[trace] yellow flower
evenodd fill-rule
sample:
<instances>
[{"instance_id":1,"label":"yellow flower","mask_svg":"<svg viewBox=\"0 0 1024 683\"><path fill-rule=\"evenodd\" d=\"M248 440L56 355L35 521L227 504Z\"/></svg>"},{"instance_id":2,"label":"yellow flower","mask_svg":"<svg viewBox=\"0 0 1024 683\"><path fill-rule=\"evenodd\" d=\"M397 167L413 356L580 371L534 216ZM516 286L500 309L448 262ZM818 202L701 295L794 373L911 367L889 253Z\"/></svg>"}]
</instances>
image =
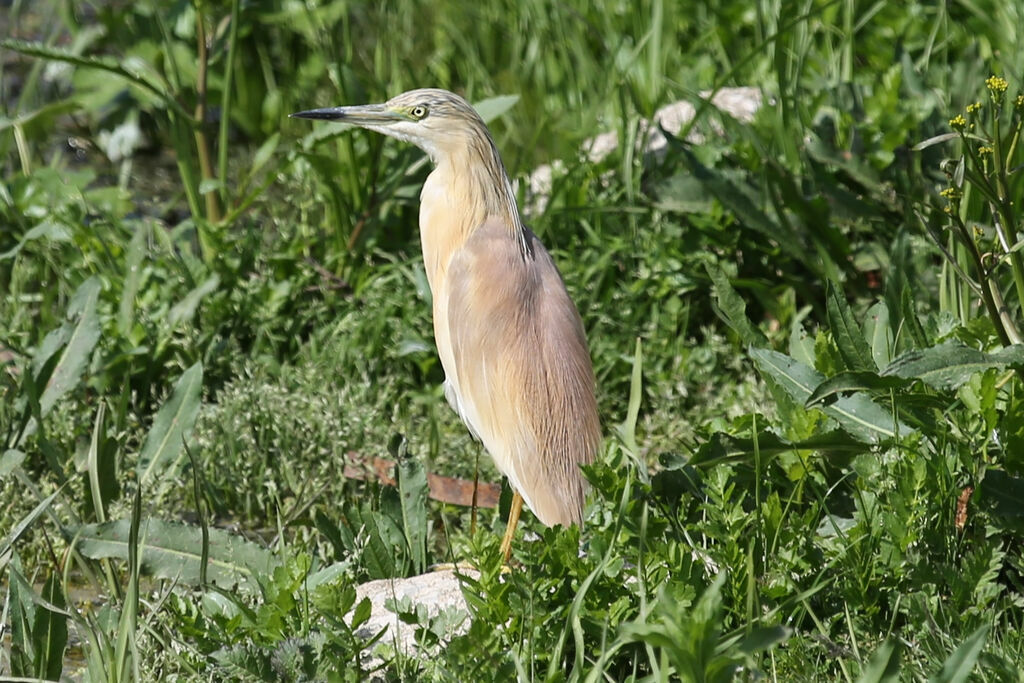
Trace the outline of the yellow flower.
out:
<instances>
[{"instance_id":1,"label":"yellow flower","mask_svg":"<svg viewBox=\"0 0 1024 683\"><path fill-rule=\"evenodd\" d=\"M967 106L966 110L968 114L972 114L980 110L982 105L980 101L979 102L975 102Z\"/></svg>"},{"instance_id":2,"label":"yellow flower","mask_svg":"<svg viewBox=\"0 0 1024 683\"><path fill-rule=\"evenodd\" d=\"M992 154L994 150L989 146L980 146L978 149L978 153L981 155Z\"/></svg>"},{"instance_id":3,"label":"yellow flower","mask_svg":"<svg viewBox=\"0 0 1024 683\"><path fill-rule=\"evenodd\" d=\"M949 120L949 126L953 129L957 131L962 131L966 126L967 122L963 115L959 114L953 118Z\"/></svg>"},{"instance_id":4,"label":"yellow flower","mask_svg":"<svg viewBox=\"0 0 1024 683\"><path fill-rule=\"evenodd\" d=\"M1016 96L1015 104L1015 108L1019 111L1024 112L1024 94Z\"/></svg>"},{"instance_id":5,"label":"yellow flower","mask_svg":"<svg viewBox=\"0 0 1024 683\"><path fill-rule=\"evenodd\" d=\"M1008 82L1002 78L994 75L986 79L986 85L988 89L994 93L998 93L1000 94L1006 91L1008 87Z\"/></svg>"}]
</instances>

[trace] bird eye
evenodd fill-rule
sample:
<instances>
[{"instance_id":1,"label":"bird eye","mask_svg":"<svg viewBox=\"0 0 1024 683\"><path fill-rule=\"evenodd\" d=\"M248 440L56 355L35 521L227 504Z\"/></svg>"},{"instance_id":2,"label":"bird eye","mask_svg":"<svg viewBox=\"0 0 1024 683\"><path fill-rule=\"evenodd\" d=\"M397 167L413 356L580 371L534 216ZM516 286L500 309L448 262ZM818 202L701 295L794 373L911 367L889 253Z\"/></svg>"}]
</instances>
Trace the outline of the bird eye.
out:
<instances>
[{"instance_id":1,"label":"bird eye","mask_svg":"<svg viewBox=\"0 0 1024 683\"><path fill-rule=\"evenodd\" d=\"M411 115L417 119L423 119L427 115L427 111L426 107L422 106L417 106L411 109Z\"/></svg>"}]
</instances>

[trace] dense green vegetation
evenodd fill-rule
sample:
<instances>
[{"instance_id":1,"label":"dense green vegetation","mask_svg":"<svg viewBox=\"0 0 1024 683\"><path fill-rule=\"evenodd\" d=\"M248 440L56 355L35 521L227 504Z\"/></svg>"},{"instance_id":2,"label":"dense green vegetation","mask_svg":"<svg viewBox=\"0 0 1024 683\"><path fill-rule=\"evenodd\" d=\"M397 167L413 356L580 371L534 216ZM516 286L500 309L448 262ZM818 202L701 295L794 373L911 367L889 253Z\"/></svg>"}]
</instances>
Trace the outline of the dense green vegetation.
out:
<instances>
[{"instance_id":1,"label":"dense green vegetation","mask_svg":"<svg viewBox=\"0 0 1024 683\"><path fill-rule=\"evenodd\" d=\"M0 333L0 575L5 593L0 674L55 679L80 665L87 680L364 680L374 650L387 680L508 680L1024 680L1024 345L1022 5L1004 0L867 4L848 0L587 3L520 0L363 3L288 0L17 2L0 4ZM474 534L468 509L426 500L426 472L497 481L496 471L443 400L416 227L419 188L429 168L419 151L371 134L285 118L303 108L383 100L407 88L449 87L481 105L511 173L522 180L537 165L561 158L547 205L528 220L554 254L588 328L607 443L588 475L593 489L585 529L545 529L528 514L524 525L544 542L518 542L513 572L502 574L497 546L503 511L481 510ZM470 629L425 661L354 633L368 614L353 587L368 579L411 575L452 560L472 562L482 573L465 587L474 616ZM657 156L642 153L642 121L664 104L736 84L760 86L765 105L746 123L701 105L693 125ZM397 460L397 488L340 476L350 452ZM625 143L597 164L579 153L584 140L611 130ZM404 605L404 615L430 647L447 624ZM69 633L81 660L64 664Z\"/></svg>"}]
</instances>

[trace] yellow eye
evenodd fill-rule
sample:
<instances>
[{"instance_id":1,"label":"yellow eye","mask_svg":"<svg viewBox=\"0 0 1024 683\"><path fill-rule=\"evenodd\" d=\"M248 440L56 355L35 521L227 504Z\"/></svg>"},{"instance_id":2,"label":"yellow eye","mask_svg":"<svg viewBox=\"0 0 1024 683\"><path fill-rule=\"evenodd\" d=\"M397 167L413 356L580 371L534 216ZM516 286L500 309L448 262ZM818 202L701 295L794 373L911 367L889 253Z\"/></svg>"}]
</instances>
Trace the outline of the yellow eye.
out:
<instances>
[{"instance_id":1,"label":"yellow eye","mask_svg":"<svg viewBox=\"0 0 1024 683\"><path fill-rule=\"evenodd\" d=\"M426 107L422 106L417 106L411 109L411 115L417 119L422 119L428 114Z\"/></svg>"}]
</instances>

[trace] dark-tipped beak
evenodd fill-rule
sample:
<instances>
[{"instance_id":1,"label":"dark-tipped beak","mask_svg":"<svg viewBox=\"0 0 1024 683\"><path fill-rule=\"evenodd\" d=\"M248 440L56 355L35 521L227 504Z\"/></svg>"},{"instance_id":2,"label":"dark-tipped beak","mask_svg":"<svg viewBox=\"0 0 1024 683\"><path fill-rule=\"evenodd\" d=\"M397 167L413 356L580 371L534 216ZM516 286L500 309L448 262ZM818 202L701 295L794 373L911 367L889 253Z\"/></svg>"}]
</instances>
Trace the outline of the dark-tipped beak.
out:
<instances>
[{"instance_id":1,"label":"dark-tipped beak","mask_svg":"<svg viewBox=\"0 0 1024 683\"><path fill-rule=\"evenodd\" d=\"M337 121L357 126L378 125L384 125L402 120L402 116L380 104L347 106L316 109L290 114L290 117Z\"/></svg>"}]
</instances>

